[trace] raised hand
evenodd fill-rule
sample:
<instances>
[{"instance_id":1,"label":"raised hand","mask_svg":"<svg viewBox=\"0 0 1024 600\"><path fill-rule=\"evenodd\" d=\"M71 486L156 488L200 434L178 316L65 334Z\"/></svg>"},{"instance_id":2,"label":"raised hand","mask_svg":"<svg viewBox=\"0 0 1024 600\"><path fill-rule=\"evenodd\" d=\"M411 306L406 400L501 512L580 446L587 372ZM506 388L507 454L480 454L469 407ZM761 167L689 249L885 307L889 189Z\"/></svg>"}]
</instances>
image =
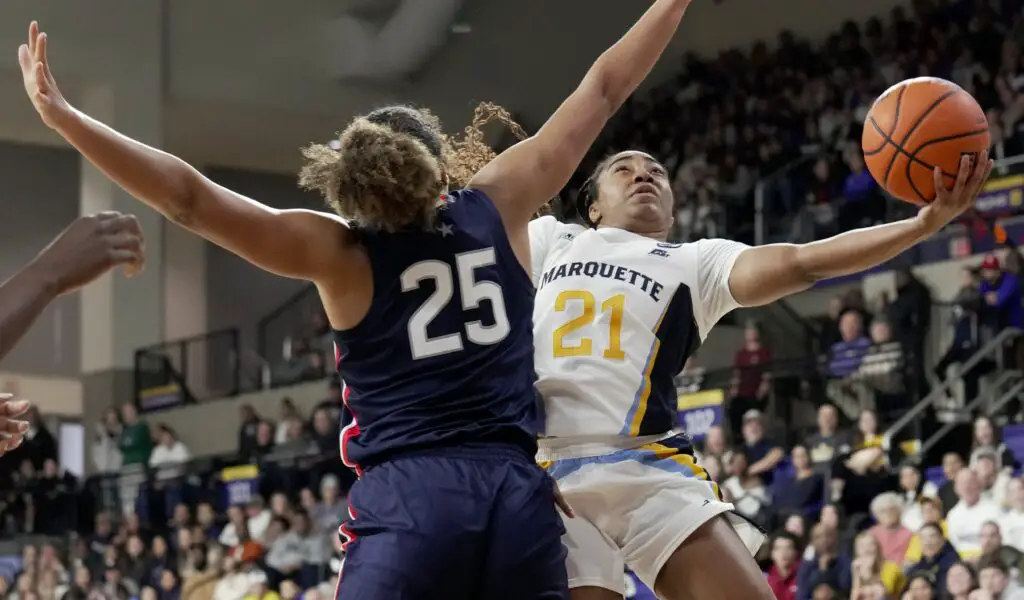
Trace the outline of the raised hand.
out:
<instances>
[{"instance_id":1,"label":"raised hand","mask_svg":"<svg viewBox=\"0 0 1024 600\"><path fill-rule=\"evenodd\" d=\"M973 206L978 196L981 192L995 163L990 159L988 151L983 151L974 164L969 156L962 156L956 181L950 189L944 183L941 169L936 167L933 174L936 198L919 212L919 216L930 232L936 232Z\"/></svg>"},{"instance_id":2,"label":"raised hand","mask_svg":"<svg viewBox=\"0 0 1024 600\"><path fill-rule=\"evenodd\" d=\"M47 35L39 30L37 22L33 21L29 27L27 43L19 45L18 56L26 92L44 123L52 128L56 128L61 119L72 114L72 109L59 90L49 67L47 55Z\"/></svg>"},{"instance_id":3,"label":"raised hand","mask_svg":"<svg viewBox=\"0 0 1024 600\"><path fill-rule=\"evenodd\" d=\"M17 448L22 442L25 434L29 428L29 422L14 418L24 414L29 409L29 402L22 400L16 401L11 394L3 393L0 396L0 456Z\"/></svg>"},{"instance_id":4,"label":"raised hand","mask_svg":"<svg viewBox=\"0 0 1024 600\"><path fill-rule=\"evenodd\" d=\"M113 268L123 264L125 275L131 277L142 269L144 262L144 241L140 225L134 216L111 211L91 216L80 217L70 225L42 251L36 261L55 278L59 293L64 294L76 290L89 283Z\"/></svg>"}]
</instances>

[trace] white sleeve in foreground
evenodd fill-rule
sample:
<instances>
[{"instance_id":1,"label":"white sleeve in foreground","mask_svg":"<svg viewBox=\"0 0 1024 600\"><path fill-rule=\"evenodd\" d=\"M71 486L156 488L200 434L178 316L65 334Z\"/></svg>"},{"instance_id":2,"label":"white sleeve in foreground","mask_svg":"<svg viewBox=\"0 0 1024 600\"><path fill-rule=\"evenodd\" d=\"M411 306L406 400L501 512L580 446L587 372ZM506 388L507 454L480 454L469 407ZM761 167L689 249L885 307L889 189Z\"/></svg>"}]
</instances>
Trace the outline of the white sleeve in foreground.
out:
<instances>
[{"instance_id":1,"label":"white sleeve in foreground","mask_svg":"<svg viewBox=\"0 0 1024 600\"><path fill-rule=\"evenodd\" d=\"M695 314L702 339L707 336L713 326L725 315L739 306L732 294L729 285L730 274L737 258L745 250L749 248L746 244L728 240L710 239L697 242L697 266L698 304Z\"/></svg>"},{"instance_id":2,"label":"white sleeve in foreground","mask_svg":"<svg viewBox=\"0 0 1024 600\"><path fill-rule=\"evenodd\" d=\"M531 263L531 278L535 284L543 273L543 268L547 255L555 241L561 228L561 224L553 216L542 216L531 221L528 225L528 231L530 243Z\"/></svg>"}]
</instances>

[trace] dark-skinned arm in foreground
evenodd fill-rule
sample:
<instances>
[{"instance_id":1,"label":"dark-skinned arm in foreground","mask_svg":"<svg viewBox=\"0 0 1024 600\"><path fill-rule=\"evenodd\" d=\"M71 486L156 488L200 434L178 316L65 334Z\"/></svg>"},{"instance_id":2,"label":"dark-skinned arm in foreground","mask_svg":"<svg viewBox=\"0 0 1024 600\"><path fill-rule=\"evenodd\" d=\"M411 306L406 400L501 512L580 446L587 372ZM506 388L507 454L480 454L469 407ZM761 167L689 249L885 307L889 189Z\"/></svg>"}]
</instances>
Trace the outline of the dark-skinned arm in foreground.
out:
<instances>
[{"instance_id":1,"label":"dark-skinned arm in foreground","mask_svg":"<svg viewBox=\"0 0 1024 600\"><path fill-rule=\"evenodd\" d=\"M935 200L921 209L915 217L891 223L851 231L822 240L804 244L773 244L748 249L739 254L729 276L729 288L737 303L744 306L764 305L809 288L819 281L858 273L883 264L936 233L971 207L984 186L993 164L985 151L974 166L968 157L962 158L957 180L952 188L945 188L940 170L936 169L934 179L937 194Z\"/></svg>"},{"instance_id":2,"label":"dark-skinned arm in foreground","mask_svg":"<svg viewBox=\"0 0 1024 600\"><path fill-rule=\"evenodd\" d=\"M0 285L0 361L8 354L52 301L61 295L77 290L115 267L124 266L127 275L131 276L142 269L144 244L140 227L135 217L114 212L107 212L98 215L78 218L51 242L34 260L9 279ZM28 410L27 401L15 401L10 395L0 395L0 455L19 446L28 425L25 421L13 419Z\"/></svg>"}]
</instances>

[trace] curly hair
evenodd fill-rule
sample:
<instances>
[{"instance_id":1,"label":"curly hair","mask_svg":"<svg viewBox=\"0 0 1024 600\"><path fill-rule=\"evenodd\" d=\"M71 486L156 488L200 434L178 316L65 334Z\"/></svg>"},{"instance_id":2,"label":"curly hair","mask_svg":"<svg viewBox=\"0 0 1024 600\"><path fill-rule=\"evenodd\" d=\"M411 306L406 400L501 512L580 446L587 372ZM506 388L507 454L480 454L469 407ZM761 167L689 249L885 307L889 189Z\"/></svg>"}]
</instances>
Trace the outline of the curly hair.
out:
<instances>
[{"instance_id":1,"label":"curly hair","mask_svg":"<svg viewBox=\"0 0 1024 600\"><path fill-rule=\"evenodd\" d=\"M388 106L356 118L341 132L336 149L324 144L313 144L302 149L307 162L299 174L300 187L320 192L328 204L336 213L361 225L392 232L409 228L429 230L433 228L442 195L449 186L457 188L465 186L475 174L497 155L484 140L483 128L494 119L505 125L521 140L526 134L505 109L490 103L481 103L475 110L472 122L460 138L443 134L439 119L427 110L404 106Z\"/></svg>"}]
</instances>

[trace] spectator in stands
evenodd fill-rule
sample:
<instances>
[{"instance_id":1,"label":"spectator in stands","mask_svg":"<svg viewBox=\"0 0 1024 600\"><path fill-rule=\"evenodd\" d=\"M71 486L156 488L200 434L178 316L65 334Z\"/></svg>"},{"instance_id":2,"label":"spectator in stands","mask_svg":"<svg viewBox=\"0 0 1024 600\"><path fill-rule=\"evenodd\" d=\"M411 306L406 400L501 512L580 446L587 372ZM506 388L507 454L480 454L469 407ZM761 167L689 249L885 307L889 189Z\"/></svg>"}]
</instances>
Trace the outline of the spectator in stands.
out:
<instances>
[{"instance_id":1,"label":"spectator in stands","mask_svg":"<svg viewBox=\"0 0 1024 600\"><path fill-rule=\"evenodd\" d=\"M1010 480L1007 487L1007 497L1008 507L999 521L1000 529L1007 544L1020 550L1024 551L1024 483L1018 476Z\"/></svg>"},{"instance_id":2,"label":"spectator in stands","mask_svg":"<svg viewBox=\"0 0 1024 600\"><path fill-rule=\"evenodd\" d=\"M290 397L286 397L281 400L280 409L280 416L275 433L275 444L283 444L288 437L289 422L293 420L298 420L301 426L303 419L301 414Z\"/></svg>"},{"instance_id":3,"label":"spectator in stands","mask_svg":"<svg viewBox=\"0 0 1024 600\"><path fill-rule=\"evenodd\" d=\"M1020 283L1016 275L1007 272L1001 269L999 260L993 253L985 256L980 266L982 279L980 289L984 305L987 310L982 311L982 321L993 332L997 332L1007 327L1023 327L1024 323Z\"/></svg>"},{"instance_id":4,"label":"spectator in stands","mask_svg":"<svg viewBox=\"0 0 1024 600\"><path fill-rule=\"evenodd\" d=\"M302 540L299 534L291 528L288 520L282 517L273 517L267 530L265 542L268 548L267 554L265 559L270 586L276 588L283 580L298 576L303 564Z\"/></svg>"},{"instance_id":5,"label":"spectator in stands","mask_svg":"<svg viewBox=\"0 0 1024 600\"><path fill-rule=\"evenodd\" d=\"M903 588L903 574L898 564L887 560L884 556L876 538L869 532L863 532L855 538L854 549L854 557L851 564L852 574L852 582L851 599L875 599L883 597L891 597Z\"/></svg>"},{"instance_id":6,"label":"spectator in stands","mask_svg":"<svg viewBox=\"0 0 1024 600\"><path fill-rule=\"evenodd\" d=\"M128 403L121 407L122 420L124 424L119 443L119 447L123 456L123 462L124 466L135 465L143 465L147 464L153 448L153 441L148 424L143 420L139 418L137 410L134 404Z\"/></svg>"},{"instance_id":7,"label":"spectator in stands","mask_svg":"<svg viewBox=\"0 0 1024 600\"><path fill-rule=\"evenodd\" d=\"M765 410L770 389L770 366L772 358L770 352L762 343L760 330L755 323L751 322L744 327L744 345L735 354L733 364L733 376L730 393L729 406L730 421L733 434L740 435L743 415L752 409Z\"/></svg>"},{"instance_id":8,"label":"spectator in stands","mask_svg":"<svg viewBox=\"0 0 1024 600\"><path fill-rule=\"evenodd\" d=\"M308 515L300 509L296 511L293 520L293 528L300 538L303 564L298 583L304 588L311 587L319 581L317 575L321 569L327 565L329 558L329 540L322 532L313 528Z\"/></svg>"},{"instance_id":9,"label":"spectator in stands","mask_svg":"<svg viewBox=\"0 0 1024 600\"><path fill-rule=\"evenodd\" d=\"M947 569L946 577L944 581L945 585L945 592L947 600L969 600L970 593L977 588L977 578L971 566L963 562L956 562Z\"/></svg>"},{"instance_id":10,"label":"spectator in stands","mask_svg":"<svg viewBox=\"0 0 1024 600\"><path fill-rule=\"evenodd\" d=\"M942 463L943 475L945 480L939 487L937 496L942 501L943 511L948 514L951 509L959 502L959 498L955 489L955 484L956 478L960 471L964 469L964 462L962 456L955 452L948 452L943 455Z\"/></svg>"},{"instance_id":11,"label":"spectator in stands","mask_svg":"<svg viewBox=\"0 0 1024 600\"><path fill-rule=\"evenodd\" d=\"M998 523L990 521L982 525L980 536L981 555L977 558L979 562L990 556L996 556L1000 562L1006 566L1013 579L1019 579L1024 560L1024 553L1011 546L1005 545Z\"/></svg>"},{"instance_id":12,"label":"spectator in stands","mask_svg":"<svg viewBox=\"0 0 1024 600\"><path fill-rule=\"evenodd\" d=\"M887 320L891 323L897 338L916 359L924 359L924 341L930 325L932 306L932 299L930 290L914 276L909 267L896 270L896 298L886 311Z\"/></svg>"},{"instance_id":13,"label":"spectator in stands","mask_svg":"<svg viewBox=\"0 0 1024 600\"><path fill-rule=\"evenodd\" d=\"M340 523L347 518L348 506L346 498L342 496L338 478L332 475L326 475L320 480L320 500L314 507L310 514L314 528L326 531L335 531Z\"/></svg>"},{"instance_id":14,"label":"spectator in stands","mask_svg":"<svg viewBox=\"0 0 1024 600\"><path fill-rule=\"evenodd\" d=\"M245 513L247 521L247 530L250 538L257 542L262 542L270 523L272 516L271 511L266 508L262 496L256 494L251 497L245 509Z\"/></svg>"},{"instance_id":15,"label":"spectator in stands","mask_svg":"<svg viewBox=\"0 0 1024 600\"><path fill-rule=\"evenodd\" d=\"M730 477L722 483L722 491L735 508L738 513L763 527L768 523L768 510L771 505L771 500L764 482L762 478L750 472L749 466L745 452L734 452L729 456L728 465Z\"/></svg>"},{"instance_id":16,"label":"spectator in stands","mask_svg":"<svg viewBox=\"0 0 1024 600\"><path fill-rule=\"evenodd\" d=\"M979 587L994 600L1024 600L1024 591L1011 578L1007 567L994 555L979 562L978 569Z\"/></svg>"},{"instance_id":17,"label":"spectator in stands","mask_svg":"<svg viewBox=\"0 0 1024 600\"><path fill-rule=\"evenodd\" d=\"M244 510L239 506L230 506L227 510L227 523L222 530L218 538L219 543L228 548L233 548L239 545L244 538L248 536L248 528L247 519Z\"/></svg>"},{"instance_id":18,"label":"spectator in stands","mask_svg":"<svg viewBox=\"0 0 1024 600\"><path fill-rule=\"evenodd\" d=\"M58 460L56 440L41 419L37 407L31 406L25 416L25 420L29 423L29 429L24 435L24 440L20 447L19 457L23 460L30 460L35 470L40 470L47 459Z\"/></svg>"},{"instance_id":19,"label":"spectator in stands","mask_svg":"<svg viewBox=\"0 0 1024 600\"><path fill-rule=\"evenodd\" d=\"M1012 453L1001 440L998 432L991 418L986 415L980 415L973 421L973 435L970 460L970 465L974 465L979 454L988 453L995 461L996 469L1000 471L1011 471L1017 463Z\"/></svg>"},{"instance_id":20,"label":"spectator in stands","mask_svg":"<svg viewBox=\"0 0 1024 600\"><path fill-rule=\"evenodd\" d=\"M973 463L970 467L977 473L982 489L983 496L1001 509L1006 505L1007 490L1010 477L1008 472L998 470L996 453L988 450L983 450L973 455Z\"/></svg>"},{"instance_id":21,"label":"spectator in stands","mask_svg":"<svg viewBox=\"0 0 1024 600\"><path fill-rule=\"evenodd\" d=\"M913 533L901 524L902 502L898 494L891 492L886 492L875 497L871 502L871 514L876 523L869 531L878 544L884 559L898 565L903 561Z\"/></svg>"},{"instance_id":22,"label":"spectator in stands","mask_svg":"<svg viewBox=\"0 0 1024 600\"><path fill-rule=\"evenodd\" d=\"M336 420L331 420L329 411L323 409L319 409L314 412L313 419L313 438L319 450L322 454L336 454L340 452L339 442L340 428L340 421Z\"/></svg>"},{"instance_id":23,"label":"spectator in stands","mask_svg":"<svg viewBox=\"0 0 1024 600\"><path fill-rule=\"evenodd\" d=\"M864 385L854 377L874 342L865 334L863 317L860 312L852 309L845 311L840 319L840 331L842 339L831 347L829 355L828 372L833 379L828 382L828 396L849 418L855 418L872 399Z\"/></svg>"},{"instance_id":24,"label":"spectator in stands","mask_svg":"<svg viewBox=\"0 0 1024 600\"><path fill-rule=\"evenodd\" d=\"M943 540L948 539L948 527L943 515L941 502L936 498L926 496L919 499L919 503L921 507L922 522L912 538L903 561L903 565L911 565L920 561L922 557L921 542L921 532L925 526L930 524L938 527Z\"/></svg>"},{"instance_id":25,"label":"spectator in stands","mask_svg":"<svg viewBox=\"0 0 1024 600\"><path fill-rule=\"evenodd\" d=\"M943 535L940 527L933 523L925 523L919 532L920 542L920 560L913 563L907 568L907 573L925 573L935 581L937 585L941 585L945 580L947 570L959 560L956 550Z\"/></svg>"},{"instance_id":26,"label":"spectator in stands","mask_svg":"<svg viewBox=\"0 0 1024 600\"><path fill-rule=\"evenodd\" d=\"M833 460L851 450L851 441L846 433L839 430L839 416L836 407L829 403L824 403L817 410L817 431L807 438L807 445L809 449L811 461L818 472L825 472L831 467Z\"/></svg>"},{"instance_id":27,"label":"spectator in stands","mask_svg":"<svg viewBox=\"0 0 1024 600\"><path fill-rule=\"evenodd\" d=\"M214 588L213 600L238 600L246 595L249 590L249 575L241 568L240 561L232 556L223 556L220 570L221 576Z\"/></svg>"},{"instance_id":28,"label":"spectator in stands","mask_svg":"<svg viewBox=\"0 0 1024 600\"><path fill-rule=\"evenodd\" d=\"M103 421L97 424L93 448L93 462L98 473L115 473L121 469L123 460L119 447L122 428L120 413L115 409L109 409L104 414Z\"/></svg>"},{"instance_id":29,"label":"spectator in stands","mask_svg":"<svg viewBox=\"0 0 1024 600\"><path fill-rule=\"evenodd\" d=\"M181 473L181 469L177 469L173 467L183 467L190 459L190 453L184 444L177 436L175 431L166 424L162 423L157 427L157 439L158 443L153 449L149 458L149 464L152 468L161 470L160 478L165 478L177 476Z\"/></svg>"},{"instance_id":30,"label":"spectator in stands","mask_svg":"<svg viewBox=\"0 0 1024 600\"><path fill-rule=\"evenodd\" d=\"M774 470L785 456L781 448L773 441L765 437L763 415L759 410L753 409L744 414L742 430L743 443L742 450L748 462L747 473L752 476L758 476L767 487L772 483Z\"/></svg>"},{"instance_id":31,"label":"spectator in stands","mask_svg":"<svg viewBox=\"0 0 1024 600\"><path fill-rule=\"evenodd\" d=\"M218 570L210 566L208 549L203 545L196 545L189 550L189 562L191 567L188 574L184 575L181 588L181 600L212 600L219 576Z\"/></svg>"},{"instance_id":32,"label":"spectator in stands","mask_svg":"<svg viewBox=\"0 0 1024 600\"><path fill-rule=\"evenodd\" d=\"M982 487L977 475L972 469L963 469L956 475L955 486L959 501L948 513L949 540L962 558L976 557L980 552L980 534L983 523L990 521L998 521L1001 512L996 504L982 497Z\"/></svg>"},{"instance_id":33,"label":"spectator in stands","mask_svg":"<svg viewBox=\"0 0 1024 600\"><path fill-rule=\"evenodd\" d=\"M835 529L823 523L819 523L812 528L811 545L813 549L813 559L803 561L800 565L797 576L798 600L811 600L815 588L822 583L829 583L838 590L851 590L851 562L849 557L840 553L837 541L837 533Z\"/></svg>"},{"instance_id":34,"label":"spectator in stands","mask_svg":"<svg viewBox=\"0 0 1024 600\"><path fill-rule=\"evenodd\" d=\"M250 404L243 404L240 408L240 419L238 448L238 452L242 460L249 461L252 457L257 455L257 435L258 427L261 422L261 418L255 410Z\"/></svg>"},{"instance_id":35,"label":"spectator in stands","mask_svg":"<svg viewBox=\"0 0 1024 600\"><path fill-rule=\"evenodd\" d=\"M799 553L800 543L797 537L787 532L783 532L774 535L770 543L771 552L770 556L771 564L767 572L767 580L777 600L796 600L798 588L796 575L800 567Z\"/></svg>"},{"instance_id":36,"label":"spectator in stands","mask_svg":"<svg viewBox=\"0 0 1024 600\"><path fill-rule=\"evenodd\" d=\"M707 431L700 447L700 460L704 461L711 457L715 457L721 460L728 451L725 432L721 426L717 425L712 425Z\"/></svg>"},{"instance_id":37,"label":"spectator in stands","mask_svg":"<svg viewBox=\"0 0 1024 600\"><path fill-rule=\"evenodd\" d=\"M777 511L782 513L795 512L802 514L812 514L819 510L824 501L824 496L826 485L825 479L821 474L814 471L807 448L799 444L794 446L790 453L794 474L793 479L789 481L777 482L774 504Z\"/></svg>"}]
</instances>

